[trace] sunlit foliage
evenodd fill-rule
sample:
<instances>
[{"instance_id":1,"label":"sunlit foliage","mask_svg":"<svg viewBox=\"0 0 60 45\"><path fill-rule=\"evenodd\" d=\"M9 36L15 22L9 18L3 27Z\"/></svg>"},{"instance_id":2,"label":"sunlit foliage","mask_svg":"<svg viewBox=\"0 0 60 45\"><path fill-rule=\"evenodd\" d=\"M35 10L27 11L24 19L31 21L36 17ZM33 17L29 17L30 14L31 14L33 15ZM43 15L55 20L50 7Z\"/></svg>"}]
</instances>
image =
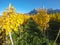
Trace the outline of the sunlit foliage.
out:
<instances>
[{"instance_id":1,"label":"sunlit foliage","mask_svg":"<svg viewBox=\"0 0 60 45\"><path fill-rule=\"evenodd\" d=\"M50 19L49 15L48 15L46 10L42 9L40 10L39 10L37 14L33 16L33 20L34 19L36 23L40 25L43 31L43 28L45 31L48 26L49 26L48 23Z\"/></svg>"},{"instance_id":2,"label":"sunlit foliage","mask_svg":"<svg viewBox=\"0 0 60 45\"><path fill-rule=\"evenodd\" d=\"M0 16L0 27L1 29L0 29L0 34L1 32L6 31L4 32L6 34L7 37L9 35L9 32L13 32L14 31L14 32L19 32L20 31L20 34L21 32L24 32L24 28L21 28L21 26L26 26L27 25L29 27L29 31L31 31L33 29L32 27L33 27L33 24L35 25L34 23L36 23L39 27L41 31L44 31L47 30L47 29L49 26L51 27L49 24L51 20L52 21L51 24L53 21L56 21L59 22L59 24L58 24L60 28L60 25L59 24L60 24L60 13L56 13L56 14L47 14L47 10L46 9L40 9L40 10L39 9L37 14L34 14L34 15L29 15L29 14L22 14L22 13L18 13L15 11L15 8L13 6L11 6L4 11L3 13L2 16ZM34 23L30 22L29 23L31 23L31 25L30 24L28 24L28 22L30 18L34 21ZM1 39L3 37L2 35L0 36ZM11 40L9 39L8 43ZM52 24L54 27L55 25L53 25L54 23ZM31 28L30 26L32 26ZM37 29L35 29L37 31ZM32 29L30 30L30 29ZM4 30L2 31L2 30ZM28 24L28 25L27 25ZM30 25L30 26L29 25ZM36 27L35 27L36 28ZM28 30L27 30L28 31ZM37 32L38 33L38 32ZM19 35L18 35L19 36ZM29 40L30 40L30 39Z\"/></svg>"}]
</instances>

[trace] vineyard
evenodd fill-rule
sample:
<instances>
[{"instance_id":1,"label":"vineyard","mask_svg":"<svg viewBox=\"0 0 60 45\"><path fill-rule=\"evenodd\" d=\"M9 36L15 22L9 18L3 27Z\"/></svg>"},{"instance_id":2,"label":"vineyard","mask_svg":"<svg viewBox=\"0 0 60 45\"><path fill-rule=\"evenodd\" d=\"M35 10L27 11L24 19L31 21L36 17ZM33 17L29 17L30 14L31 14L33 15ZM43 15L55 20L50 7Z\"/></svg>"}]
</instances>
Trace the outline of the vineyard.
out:
<instances>
[{"instance_id":1,"label":"vineyard","mask_svg":"<svg viewBox=\"0 0 60 45\"><path fill-rule=\"evenodd\" d=\"M48 14L46 9L42 9L38 10L38 13L36 14L31 14L33 15L27 14L17 13L15 10L15 9L11 4L3 13L0 17L0 45L60 45L60 13L54 13Z\"/></svg>"}]
</instances>

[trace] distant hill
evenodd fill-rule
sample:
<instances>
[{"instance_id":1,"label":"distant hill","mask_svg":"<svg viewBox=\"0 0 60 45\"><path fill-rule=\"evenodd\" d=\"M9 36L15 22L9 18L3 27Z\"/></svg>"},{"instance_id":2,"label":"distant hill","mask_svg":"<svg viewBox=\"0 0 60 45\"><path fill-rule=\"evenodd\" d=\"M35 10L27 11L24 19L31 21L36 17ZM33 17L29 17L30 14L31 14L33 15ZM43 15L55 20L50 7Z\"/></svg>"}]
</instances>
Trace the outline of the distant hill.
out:
<instances>
[{"instance_id":1,"label":"distant hill","mask_svg":"<svg viewBox=\"0 0 60 45\"><path fill-rule=\"evenodd\" d=\"M54 9L56 10L51 9L47 9L47 12L48 14L53 13L60 13L60 9ZM37 14L39 9L34 9L27 14Z\"/></svg>"}]
</instances>

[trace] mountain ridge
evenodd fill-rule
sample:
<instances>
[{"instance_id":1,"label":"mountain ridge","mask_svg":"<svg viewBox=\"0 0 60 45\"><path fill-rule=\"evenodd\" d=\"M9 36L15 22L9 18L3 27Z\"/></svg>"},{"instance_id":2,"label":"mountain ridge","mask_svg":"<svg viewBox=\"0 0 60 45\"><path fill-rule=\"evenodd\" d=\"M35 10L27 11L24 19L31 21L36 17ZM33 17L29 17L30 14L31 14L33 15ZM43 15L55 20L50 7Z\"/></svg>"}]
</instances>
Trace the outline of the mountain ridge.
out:
<instances>
[{"instance_id":1,"label":"mountain ridge","mask_svg":"<svg viewBox=\"0 0 60 45\"><path fill-rule=\"evenodd\" d=\"M60 13L60 9L54 9L54 10L50 8L51 9L46 9L48 14L55 13ZM37 14L39 12L37 11L41 9L40 8L38 9L34 9L27 14Z\"/></svg>"}]
</instances>

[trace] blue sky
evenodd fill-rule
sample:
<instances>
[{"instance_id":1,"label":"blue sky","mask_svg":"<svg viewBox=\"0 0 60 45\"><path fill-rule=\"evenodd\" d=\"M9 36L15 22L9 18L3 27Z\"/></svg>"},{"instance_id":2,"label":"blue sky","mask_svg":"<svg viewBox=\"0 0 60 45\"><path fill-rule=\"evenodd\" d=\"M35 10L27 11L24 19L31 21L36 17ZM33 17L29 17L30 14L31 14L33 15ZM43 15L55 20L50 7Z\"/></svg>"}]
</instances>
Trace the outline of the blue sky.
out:
<instances>
[{"instance_id":1,"label":"blue sky","mask_svg":"<svg viewBox=\"0 0 60 45\"><path fill-rule=\"evenodd\" d=\"M2 12L9 6L9 2L10 4L11 2L16 9L16 12L25 13L27 13L35 8L42 8L43 3L44 5L44 7L47 8L60 9L60 0L0 0L0 14L2 14Z\"/></svg>"}]
</instances>

